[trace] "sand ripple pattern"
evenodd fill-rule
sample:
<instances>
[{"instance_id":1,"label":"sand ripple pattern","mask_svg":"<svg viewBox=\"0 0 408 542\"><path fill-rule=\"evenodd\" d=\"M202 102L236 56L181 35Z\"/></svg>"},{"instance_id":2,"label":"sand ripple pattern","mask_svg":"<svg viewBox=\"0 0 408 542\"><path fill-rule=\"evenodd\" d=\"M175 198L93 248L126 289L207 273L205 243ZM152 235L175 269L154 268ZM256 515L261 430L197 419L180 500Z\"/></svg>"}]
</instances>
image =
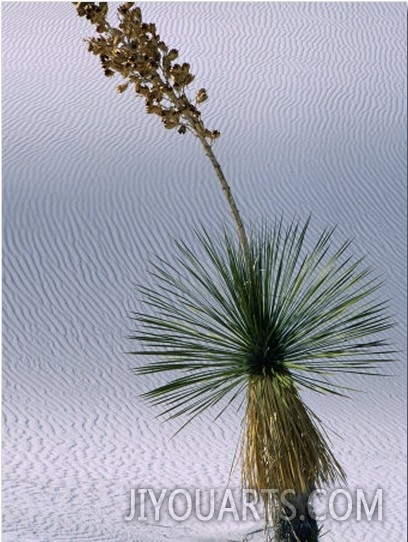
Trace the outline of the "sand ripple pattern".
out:
<instances>
[{"instance_id":1,"label":"sand ripple pattern","mask_svg":"<svg viewBox=\"0 0 408 542\"><path fill-rule=\"evenodd\" d=\"M218 541L242 537L248 525L211 522L125 522L131 487L225 488L240 428L240 415L233 412L224 421L205 416L177 439L169 440L178 427L174 422L163 425L137 396L154 381L132 377L128 369L139 361L124 354L134 346L127 339L132 327L128 312L138 307L136 284L148 284L147 261L155 254L172 257L172 237L193 241L193 227L217 228L230 220L214 176L196 141L161 129L158 120L145 116L142 104L130 94L116 95L114 82L103 77L96 59L87 54L81 39L89 33L87 23L77 18L70 3L9 2L3 5L3 427L3 501L5 541ZM393 3L150 3L143 4L146 18L157 23L165 40L178 47L196 75L197 87L206 86L211 99L202 108L209 125L223 133L214 148L236 193L245 218L254 224L282 213L304 217L312 210L316 231L328 224L339 224L338 239L355 235L356 245L383 276L392 310L401 326L392 333L393 345L403 350L405 251L405 56L403 4ZM353 401L308 397L309 404L345 439L334 437L333 448L349 475L350 487L385 488L387 514L383 523L330 523L331 540L402 540L404 438L402 362L393 368L398 378L370 381L370 389ZM367 389L364 379L352 384Z\"/></svg>"}]
</instances>

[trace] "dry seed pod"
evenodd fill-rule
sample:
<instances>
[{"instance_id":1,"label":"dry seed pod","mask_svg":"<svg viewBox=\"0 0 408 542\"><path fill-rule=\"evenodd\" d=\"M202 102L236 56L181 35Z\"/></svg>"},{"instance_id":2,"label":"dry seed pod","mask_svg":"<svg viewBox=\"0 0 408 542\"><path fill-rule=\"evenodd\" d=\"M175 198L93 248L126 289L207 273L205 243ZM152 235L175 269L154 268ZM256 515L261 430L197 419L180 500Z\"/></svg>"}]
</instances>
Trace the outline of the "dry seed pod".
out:
<instances>
[{"instance_id":1,"label":"dry seed pod","mask_svg":"<svg viewBox=\"0 0 408 542\"><path fill-rule=\"evenodd\" d=\"M183 78L183 82L184 86L186 86L190 84L195 78L195 76L194 75L189 73Z\"/></svg>"},{"instance_id":2,"label":"dry seed pod","mask_svg":"<svg viewBox=\"0 0 408 542\"><path fill-rule=\"evenodd\" d=\"M154 100L159 102L163 99L163 95L161 91L157 88L153 88L152 92L150 93L150 97Z\"/></svg>"},{"instance_id":3,"label":"dry seed pod","mask_svg":"<svg viewBox=\"0 0 408 542\"><path fill-rule=\"evenodd\" d=\"M129 83L127 83L129 82L118 85L116 89L118 91L116 92L122 93L126 90L127 90Z\"/></svg>"},{"instance_id":4,"label":"dry seed pod","mask_svg":"<svg viewBox=\"0 0 408 542\"><path fill-rule=\"evenodd\" d=\"M148 87L137 82L134 86L134 89L136 93L141 94L145 96L148 96L149 92L149 88Z\"/></svg>"},{"instance_id":5,"label":"dry seed pod","mask_svg":"<svg viewBox=\"0 0 408 542\"><path fill-rule=\"evenodd\" d=\"M202 88L198 90L196 96L196 100L198 104L203 102L207 100L208 99L208 95L207 94L206 89Z\"/></svg>"},{"instance_id":6,"label":"dry seed pod","mask_svg":"<svg viewBox=\"0 0 408 542\"><path fill-rule=\"evenodd\" d=\"M85 3L83 2L72 2L72 3L76 8L77 12L80 17L85 16Z\"/></svg>"},{"instance_id":7,"label":"dry seed pod","mask_svg":"<svg viewBox=\"0 0 408 542\"><path fill-rule=\"evenodd\" d=\"M205 137L206 137L213 140L218 138L220 136L220 132L216 130L210 131L211 130L206 130L205 133Z\"/></svg>"},{"instance_id":8,"label":"dry seed pod","mask_svg":"<svg viewBox=\"0 0 408 542\"><path fill-rule=\"evenodd\" d=\"M170 61L171 61L175 60L178 56L178 51L175 49L171 49L167 55L167 59Z\"/></svg>"},{"instance_id":9,"label":"dry seed pod","mask_svg":"<svg viewBox=\"0 0 408 542\"><path fill-rule=\"evenodd\" d=\"M166 129L172 129L178 126L178 122L173 119L174 118L163 117L162 120L163 124Z\"/></svg>"},{"instance_id":10,"label":"dry seed pod","mask_svg":"<svg viewBox=\"0 0 408 542\"><path fill-rule=\"evenodd\" d=\"M100 2L99 7L99 14L100 12L102 16L106 17L106 16L108 12L108 3L106 2Z\"/></svg>"},{"instance_id":11,"label":"dry seed pod","mask_svg":"<svg viewBox=\"0 0 408 542\"><path fill-rule=\"evenodd\" d=\"M134 3L130 2L126 2L118 7L118 12L123 15L127 15L126 14L131 7L132 7Z\"/></svg>"},{"instance_id":12,"label":"dry seed pod","mask_svg":"<svg viewBox=\"0 0 408 542\"><path fill-rule=\"evenodd\" d=\"M146 112L149 114L156 114L160 116L162 115L162 110L160 106L147 104L146 107Z\"/></svg>"}]
</instances>

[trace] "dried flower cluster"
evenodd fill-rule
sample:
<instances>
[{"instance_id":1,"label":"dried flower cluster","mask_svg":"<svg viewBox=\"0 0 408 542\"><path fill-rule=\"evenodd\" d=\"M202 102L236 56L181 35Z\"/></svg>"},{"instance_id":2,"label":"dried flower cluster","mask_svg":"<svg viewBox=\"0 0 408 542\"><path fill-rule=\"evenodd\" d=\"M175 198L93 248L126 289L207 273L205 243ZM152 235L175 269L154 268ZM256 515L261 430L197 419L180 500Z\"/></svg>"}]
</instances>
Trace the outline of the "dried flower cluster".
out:
<instances>
[{"instance_id":1,"label":"dried flower cluster","mask_svg":"<svg viewBox=\"0 0 408 542\"><path fill-rule=\"evenodd\" d=\"M147 113L159 115L166 129L177 128L179 133L183 134L190 130L201 139L214 140L221 134L215 130L207 130L201 118L201 114L196 105L205 101L208 96L204 88L197 91L194 104L186 95L186 88L194 79L188 63L179 64L175 62L178 57L178 51L170 48L160 39L155 24L143 22L140 8L128 1L118 8L119 26L114 28L107 20L108 6L106 2L74 2L79 16L87 18L95 27L98 37L92 37L87 40L89 52L99 56L106 76L110 77L118 72L126 81L117 87L118 92L123 93L129 86L133 86L134 91L145 99Z\"/></svg>"}]
</instances>

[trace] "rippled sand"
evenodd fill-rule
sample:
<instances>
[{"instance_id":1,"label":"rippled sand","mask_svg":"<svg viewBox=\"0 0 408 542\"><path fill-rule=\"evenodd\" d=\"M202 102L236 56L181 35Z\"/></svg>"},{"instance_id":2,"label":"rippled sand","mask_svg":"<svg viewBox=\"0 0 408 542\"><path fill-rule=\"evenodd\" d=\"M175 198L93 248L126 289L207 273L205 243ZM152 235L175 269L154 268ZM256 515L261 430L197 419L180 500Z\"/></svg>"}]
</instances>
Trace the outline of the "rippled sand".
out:
<instances>
[{"instance_id":1,"label":"rippled sand","mask_svg":"<svg viewBox=\"0 0 408 542\"><path fill-rule=\"evenodd\" d=\"M239 435L241 414L233 411L214 423L211 415L204 416L171 441L178 424L158 422L155 412L139 399L139 394L161 379L131 376L130 369L141 361L124 353L135 346L126 338L133 328L128 313L139 306L136 284L148 284L148 261L154 253L172 258L172 237L193 241L192 228L201 224L216 229L230 220L213 172L195 139L163 130L158 120L145 115L143 103L130 94L114 93L115 82L104 78L97 59L89 55L82 40L91 30L69 3L3 2L3 441L3 540L8 541L216 541L242 538L242 533L256 525L196 521L126 522L130 488L225 488ZM331 429L334 452L347 471L350 489L384 490L384 522L326 521L332 542L404 540L405 507L405 219L405 6L401 3L142 3L146 20L156 21L164 40L182 51L182 59L190 62L198 87L206 86L210 98L201 109L210 126L223 134L214 148L235 191L245 219L255 224L282 214L304 218L313 211L315 231L337 223L339 243L352 235L356 252L365 254L385 283L383 291L399 324L389 335L394 347L401 350L391 378L348 379L346 383L364 390L350 401L305 395L306 400ZM239 484L235 474L230 485Z\"/></svg>"}]
</instances>

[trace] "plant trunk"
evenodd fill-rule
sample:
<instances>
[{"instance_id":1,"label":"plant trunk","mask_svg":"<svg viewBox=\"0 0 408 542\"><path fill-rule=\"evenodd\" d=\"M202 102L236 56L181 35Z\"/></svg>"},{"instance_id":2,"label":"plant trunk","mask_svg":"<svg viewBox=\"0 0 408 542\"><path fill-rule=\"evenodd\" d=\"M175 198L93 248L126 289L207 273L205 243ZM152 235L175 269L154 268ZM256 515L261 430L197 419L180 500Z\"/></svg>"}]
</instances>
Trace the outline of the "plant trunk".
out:
<instances>
[{"instance_id":1,"label":"plant trunk","mask_svg":"<svg viewBox=\"0 0 408 542\"><path fill-rule=\"evenodd\" d=\"M326 446L323 437L310 412L302 400L289 373L278 377L251 376L248 384L247 401L244 423L244 432L240 454L242 461L242 487L256 491L259 497L264 501L265 515L265 531L272 526L277 530L276 541L283 542L313 542L317 541L318 531L316 521L310 516L307 506L309 496L317 484L333 483L336 479L338 469L342 470ZM292 520L293 507L296 511ZM291 518L289 522L285 517Z\"/></svg>"},{"instance_id":2,"label":"plant trunk","mask_svg":"<svg viewBox=\"0 0 408 542\"><path fill-rule=\"evenodd\" d=\"M285 497L289 506L282 506L281 511L275 522L275 542L317 542L319 538L319 534L320 530L316 520L313 516L313 511L308 508L308 501L311 491L292 498Z\"/></svg>"}]
</instances>

